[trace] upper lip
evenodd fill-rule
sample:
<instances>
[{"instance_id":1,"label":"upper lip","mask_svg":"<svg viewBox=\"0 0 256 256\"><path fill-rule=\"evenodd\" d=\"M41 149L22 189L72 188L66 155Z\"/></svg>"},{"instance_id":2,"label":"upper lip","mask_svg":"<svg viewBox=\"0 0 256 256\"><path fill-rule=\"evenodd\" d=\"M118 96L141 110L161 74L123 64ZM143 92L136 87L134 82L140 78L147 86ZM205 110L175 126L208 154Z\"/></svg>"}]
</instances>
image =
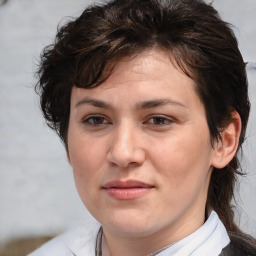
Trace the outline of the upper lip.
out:
<instances>
[{"instance_id":1,"label":"upper lip","mask_svg":"<svg viewBox=\"0 0 256 256\"><path fill-rule=\"evenodd\" d=\"M140 181L134 180L127 180L123 181L119 180L115 180L108 182L102 187L106 189L113 188L150 188L155 187L151 185Z\"/></svg>"}]
</instances>

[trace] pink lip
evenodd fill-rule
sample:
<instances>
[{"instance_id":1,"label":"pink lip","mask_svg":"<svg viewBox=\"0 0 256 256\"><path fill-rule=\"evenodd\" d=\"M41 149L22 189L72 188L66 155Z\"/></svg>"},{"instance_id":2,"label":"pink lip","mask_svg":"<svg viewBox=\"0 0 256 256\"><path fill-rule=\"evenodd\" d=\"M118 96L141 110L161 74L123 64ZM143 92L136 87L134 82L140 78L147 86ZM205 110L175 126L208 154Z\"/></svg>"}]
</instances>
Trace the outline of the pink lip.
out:
<instances>
[{"instance_id":1,"label":"pink lip","mask_svg":"<svg viewBox=\"0 0 256 256\"><path fill-rule=\"evenodd\" d=\"M119 180L115 180L107 183L103 186L103 189L112 197L116 199L123 200L130 200L138 198L142 196L151 191L151 189L155 187L146 183L134 180L129 180L123 181Z\"/></svg>"}]
</instances>

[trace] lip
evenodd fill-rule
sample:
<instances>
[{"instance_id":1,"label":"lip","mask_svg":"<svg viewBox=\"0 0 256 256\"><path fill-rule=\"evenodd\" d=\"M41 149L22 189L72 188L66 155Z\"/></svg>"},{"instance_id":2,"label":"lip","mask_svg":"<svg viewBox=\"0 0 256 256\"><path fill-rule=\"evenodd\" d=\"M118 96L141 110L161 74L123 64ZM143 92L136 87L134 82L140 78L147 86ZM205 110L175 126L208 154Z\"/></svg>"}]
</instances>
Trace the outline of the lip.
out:
<instances>
[{"instance_id":1,"label":"lip","mask_svg":"<svg viewBox=\"0 0 256 256\"><path fill-rule=\"evenodd\" d=\"M110 197L120 200L131 200L139 198L148 193L155 187L151 185L140 181L134 180L129 180L123 181L119 180L115 180L107 183L103 186L103 188L107 193Z\"/></svg>"}]
</instances>

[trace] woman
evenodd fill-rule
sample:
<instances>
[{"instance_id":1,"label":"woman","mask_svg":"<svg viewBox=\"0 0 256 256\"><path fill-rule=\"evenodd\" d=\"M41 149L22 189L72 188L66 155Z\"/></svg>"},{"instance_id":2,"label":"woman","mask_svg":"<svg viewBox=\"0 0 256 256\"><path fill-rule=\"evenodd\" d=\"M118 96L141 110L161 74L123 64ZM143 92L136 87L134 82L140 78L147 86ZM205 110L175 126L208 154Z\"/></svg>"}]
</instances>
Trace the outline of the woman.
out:
<instances>
[{"instance_id":1,"label":"woman","mask_svg":"<svg viewBox=\"0 0 256 256\"><path fill-rule=\"evenodd\" d=\"M41 98L41 106L48 125L56 131L65 144L68 160L73 168L76 185L81 199L86 207L101 225L93 230L82 229L56 238L31 255L101 255L105 256L128 255L142 256L147 255L206 255L210 256L227 255L256 255L255 240L240 231L234 220L231 202L237 175L241 175L237 154L244 140L250 105L248 99L245 66L234 35L228 24L222 21L213 7L198 0L144 0L115 0L103 5L88 7L80 17L64 26L58 32L55 43L43 51L37 88Z\"/></svg>"}]
</instances>

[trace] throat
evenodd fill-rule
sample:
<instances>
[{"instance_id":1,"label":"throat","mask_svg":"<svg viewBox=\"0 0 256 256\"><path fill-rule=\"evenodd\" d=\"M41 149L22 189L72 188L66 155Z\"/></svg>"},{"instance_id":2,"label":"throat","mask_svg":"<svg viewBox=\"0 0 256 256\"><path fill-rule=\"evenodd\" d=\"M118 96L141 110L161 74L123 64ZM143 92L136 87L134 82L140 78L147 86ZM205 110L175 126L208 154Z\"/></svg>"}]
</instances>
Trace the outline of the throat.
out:
<instances>
[{"instance_id":1,"label":"throat","mask_svg":"<svg viewBox=\"0 0 256 256\"><path fill-rule=\"evenodd\" d=\"M100 229L97 236L96 247L96 251L95 255L98 256L115 256L117 255L128 256L132 255L137 256L146 256L144 255L150 256L154 256L156 255L170 246L171 245L166 246L163 248L152 253L152 251L150 247L147 242L140 243L140 245L138 249L135 245L135 241L132 241L124 247L122 246L117 246L115 247L115 251L111 253L102 228L100 228ZM143 244L147 244L148 245L144 249L140 246Z\"/></svg>"}]
</instances>

